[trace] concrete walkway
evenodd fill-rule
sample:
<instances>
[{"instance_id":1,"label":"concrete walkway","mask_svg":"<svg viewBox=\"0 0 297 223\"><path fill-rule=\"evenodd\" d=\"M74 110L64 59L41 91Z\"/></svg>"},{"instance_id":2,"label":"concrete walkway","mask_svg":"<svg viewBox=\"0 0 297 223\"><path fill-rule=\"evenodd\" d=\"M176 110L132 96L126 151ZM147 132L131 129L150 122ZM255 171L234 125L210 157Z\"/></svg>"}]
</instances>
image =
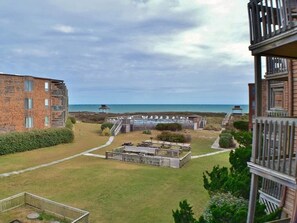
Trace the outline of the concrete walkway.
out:
<instances>
[{"instance_id":1,"label":"concrete walkway","mask_svg":"<svg viewBox=\"0 0 297 223\"><path fill-rule=\"evenodd\" d=\"M232 150L223 150L215 152L199 155L193 156L191 156L191 159L195 159L204 157L216 155L222 153L229 152Z\"/></svg>"},{"instance_id":2,"label":"concrete walkway","mask_svg":"<svg viewBox=\"0 0 297 223\"><path fill-rule=\"evenodd\" d=\"M4 173L0 174L0 178L23 173L31 171L45 167L51 166L56 164L60 163L73 159L82 155L84 155L89 154L89 153L100 149L108 146L113 142L114 138L112 135L107 142L103 145L98 147L93 148L78 154L58 160L48 163L24 169L16 171L8 172L9 173Z\"/></svg>"}]
</instances>

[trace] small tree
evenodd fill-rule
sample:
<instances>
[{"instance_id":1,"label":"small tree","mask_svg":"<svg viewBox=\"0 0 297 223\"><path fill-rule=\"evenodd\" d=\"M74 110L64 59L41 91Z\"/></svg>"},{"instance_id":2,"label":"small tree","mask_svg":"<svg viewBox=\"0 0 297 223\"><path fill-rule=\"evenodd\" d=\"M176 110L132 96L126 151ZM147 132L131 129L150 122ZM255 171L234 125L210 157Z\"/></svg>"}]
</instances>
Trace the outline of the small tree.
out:
<instances>
[{"instance_id":1,"label":"small tree","mask_svg":"<svg viewBox=\"0 0 297 223\"><path fill-rule=\"evenodd\" d=\"M181 201L179 204L180 209L175 210L177 211L172 211L173 213L174 222L177 223L198 223L196 219L194 218L194 214L192 208L188 203L187 200L183 200L185 201Z\"/></svg>"},{"instance_id":2,"label":"small tree","mask_svg":"<svg viewBox=\"0 0 297 223\"><path fill-rule=\"evenodd\" d=\"M101 134L103 135L101 136L110 136L111 134L111 132L109 128L107 127L103 129Z\"/></svg>"}]
</instances>

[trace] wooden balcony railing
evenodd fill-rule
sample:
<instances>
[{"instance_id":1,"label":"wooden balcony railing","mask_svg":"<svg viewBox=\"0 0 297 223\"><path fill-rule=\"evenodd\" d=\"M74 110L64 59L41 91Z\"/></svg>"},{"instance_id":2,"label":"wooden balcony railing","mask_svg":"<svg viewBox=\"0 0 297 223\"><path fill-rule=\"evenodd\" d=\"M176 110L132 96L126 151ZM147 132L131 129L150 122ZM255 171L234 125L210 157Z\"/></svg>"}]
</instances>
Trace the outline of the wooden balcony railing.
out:
<instances>
[{"instance_id":1,"label":"wooden balcony railing","mask_svg":"<svg viewBox=\"0 0 297 223\"><path fill-rule=\"evenodd\" d=\"M288 70L287 59L278 57L267 57L266 59L267 67L266 78L272 77L275 76L286 75L288 74Z\"/></svg>"},{"instance_id":2,"label":"wooden balcony railing","mask_svg":"<svg viewBox=\"0 0 297 223\"><path fill-rule=\"evenodd\" d=\"M288 111L283 109L271 109L267 111L267 116L270 117L288 117Z\"/></svg>"},{"instance_id":3,"label":"wooden balcony railing","mask_svg":"<svg viewBox=\"0 0 297 223\"><path fill-rule=\"evenodd\" d=\"M250 36L251 44L255 44L285 32L297 26L296 18L297 14L297 0L251 0L248 4L248 9L250 29Z\"/></svg>"},{"instance_id":4,"label":"wooden balcony railing","mask_svg":"<svg viewBox=\"0 0 297 223\"><path fill-rule=\"evenodd\" d=\"M294 149L296 141L295 136L295 130L297 119L289 118L262 117L257 117L254 121L254 126L253 147L252 162L262 167L264 167L270 170L273 170L291 177L296 177L296 164L297 166L296 157L296 152Z\"/></svg>"}]
</instances>

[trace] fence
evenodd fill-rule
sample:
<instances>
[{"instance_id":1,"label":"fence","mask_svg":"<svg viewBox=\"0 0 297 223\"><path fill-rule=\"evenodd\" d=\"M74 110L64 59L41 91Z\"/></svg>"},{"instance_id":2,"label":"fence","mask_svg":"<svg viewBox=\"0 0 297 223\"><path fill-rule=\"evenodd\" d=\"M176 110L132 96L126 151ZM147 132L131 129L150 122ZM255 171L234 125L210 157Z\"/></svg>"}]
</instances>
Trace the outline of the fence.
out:
<instances>
[{"instance_id":1,"label":"fence","mask_svg":"<svg viewBox=\"0 0 297 223\"><path fill-rule=\"evenodd\" d=\"M118 152L106 152L106 159L112 159L127 162L140 163L157 166L165 167L180 168L191 159L191 152L188 152L184 157L180 158L173 158L158 156L147 156L139 154L124 153Z\"/></svg>"},{"instance_id":2,"label":"fence","mask_svg":"<svg viewBox=\"0 0 297 223\"><path fill-rule=\"evenodd\" d=\"M69 220L73 223L88 223L89 212L85 211L75 208L59 203L49 200L32 194L30 193L25 192L18 194L2 200L0 200L0 212L8 211L24 205L30 206L46 212L52 214L57 217L62 218Z\"/></svg>"}]
</instances>

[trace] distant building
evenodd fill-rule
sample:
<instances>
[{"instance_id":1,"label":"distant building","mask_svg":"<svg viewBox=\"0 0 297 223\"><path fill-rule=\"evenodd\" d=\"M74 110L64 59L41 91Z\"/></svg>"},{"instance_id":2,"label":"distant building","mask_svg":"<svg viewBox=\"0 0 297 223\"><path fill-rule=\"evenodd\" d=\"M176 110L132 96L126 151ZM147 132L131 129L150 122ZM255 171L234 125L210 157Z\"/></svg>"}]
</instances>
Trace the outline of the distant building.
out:
<instances>
[{"instance_id":1,"label":"distant building","mask_svg":"<svg viewBox=\"0 0 297 223\"><path fill-rule=\"evenodd\" d=\"M37 77L22 75L6 74L0 73L0 133L4 133L18 131L25 131L35 129L44 129L52 127L64 127L68 111L68 92L64 81L46 78Z\"/></svg>"},{"instance_id":2,"label":"distant building","mask_svg":"<svg viewBox=\"0 0 297 223\"><path fill-rule=\"evenodd\" d=\"M232 109L232 114L235 115L242 115L242 109L239 105L235 105Z\"/></svg>"},{"instance_id":3,"label":"distant building","mask_svg":"<svg viewBox=\"0 0 297 223\"><path fill-rule=\"evenodd\" d=\"M99 111L103 113L108 113L110 109L107 105L103 104L99 107Z\"/></svg>"}]
</instances>

